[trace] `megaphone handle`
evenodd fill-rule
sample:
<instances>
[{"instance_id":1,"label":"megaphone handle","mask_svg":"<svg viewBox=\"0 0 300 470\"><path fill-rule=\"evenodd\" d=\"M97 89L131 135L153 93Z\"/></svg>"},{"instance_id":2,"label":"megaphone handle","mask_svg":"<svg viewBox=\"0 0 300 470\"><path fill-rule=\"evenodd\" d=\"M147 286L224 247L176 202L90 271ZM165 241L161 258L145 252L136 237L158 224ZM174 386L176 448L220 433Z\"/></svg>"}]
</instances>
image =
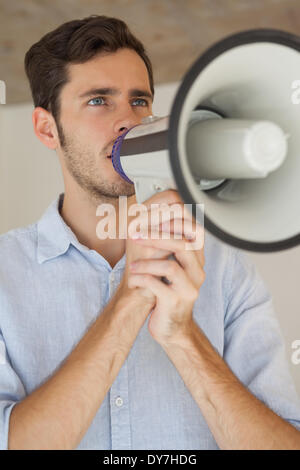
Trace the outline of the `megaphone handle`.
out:
<instances>
[{"instance_id":1,"label":"megaphone handle","mask_svg":"<svg viewBox=\"0 0 300 470\"><path fill-rule=\"evenodd\" d=\"M169 189L177 189L175 182L168 178L155 178L152 176L147 177L138 177L134 178L134 182L135 190L136 200L138 204L142 204L146 200L151 197L158 192L163 191Z\"/></svg>"},{"instance_id":2,"label":"megaphone handle","mask_svg":"<svg viewBox=\"0 0 300 470\"><path fill-rule=\"evenodd\" d=\"M168 285L172 283L164 276L161 276L161 281ZM177 261L178 262L173 254L172 254L168 256L168 259L172 259Z\"/></svg>"}]
</instances>

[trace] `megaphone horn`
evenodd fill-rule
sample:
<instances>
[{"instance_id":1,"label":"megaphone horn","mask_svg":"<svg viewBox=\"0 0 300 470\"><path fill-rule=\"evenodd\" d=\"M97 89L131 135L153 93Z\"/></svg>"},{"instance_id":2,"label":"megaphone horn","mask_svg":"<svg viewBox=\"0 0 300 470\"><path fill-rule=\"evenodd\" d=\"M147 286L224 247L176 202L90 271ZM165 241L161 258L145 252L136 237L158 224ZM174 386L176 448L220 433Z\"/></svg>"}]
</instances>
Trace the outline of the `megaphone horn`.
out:
<instances>
[{"instance_id":1,"label":"megaphone horn","mask_svg":"<svg viewBox=\"0 0 300 470\"><path fill-rule=\"evenodd\" d=\"M299 178L300 174L299 141L298 123L299 111L291 99L292 85L300 73L300 38L287 32L267 29L240 32L222 40L201 55L184 77L173 102L170 116L161 118L149 117L140 124L129 130L115 141L112 158L115 170L125 179L135 185L137 201L142 202L156 192L170 188L177 189L185 204L204 204L205 209L204 220L205 228L226 243L246 250L266 252L282 250L300 244Z\"/></svg>"}]
</instances>

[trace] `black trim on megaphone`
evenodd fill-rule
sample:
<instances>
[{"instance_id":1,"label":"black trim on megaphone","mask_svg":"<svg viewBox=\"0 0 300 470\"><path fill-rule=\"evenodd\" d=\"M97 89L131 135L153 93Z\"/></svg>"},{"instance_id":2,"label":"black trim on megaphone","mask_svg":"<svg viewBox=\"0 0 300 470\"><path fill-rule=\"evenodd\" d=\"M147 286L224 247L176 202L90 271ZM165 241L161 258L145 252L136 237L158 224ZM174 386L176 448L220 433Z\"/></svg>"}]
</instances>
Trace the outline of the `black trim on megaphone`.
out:
<instances>
[{"instance_id":1,"label":"black trim on megaphone","mask_svg":"<svg viewBox=\"0 0 300 470\"><path fill-rule=\"evenodd\" d=\"M156 151L167 150L167 130L164 130L150 134L146 134L142 136L132 138L124 139L122 146L122 153L121 157L133 155L145 155Z\"/></svg>"},{"instance_id":2,"label":"black trim on megaphone","mask_svg":"<svg viewBox=\"0 0 300 470\"><path fill-rule=\"evenodd\" d=\"M177 187L183 199L184 203L194 205L198 201L194 201L191 193L184 179L181 169L177 140L181 113L186 97L194 82L198 77L202 70L221 54L237 46L258 42L270 42L280 44L296 50L300 53L300 37L296 35L279 30L273 29L255 29L236 33L216 43L200 56L188 71L184 77L182 82L178 89L172 105L169 124L168 139L168 146L170 150L170 163L174 176ZM221 229L204 214L204 226L215 236L228 244L241 249L258 252L273 252L288 249L296 246L300 244L300 234L278 242L263 243L248 241L229 234Z\"/></svg>"}]
</instances>

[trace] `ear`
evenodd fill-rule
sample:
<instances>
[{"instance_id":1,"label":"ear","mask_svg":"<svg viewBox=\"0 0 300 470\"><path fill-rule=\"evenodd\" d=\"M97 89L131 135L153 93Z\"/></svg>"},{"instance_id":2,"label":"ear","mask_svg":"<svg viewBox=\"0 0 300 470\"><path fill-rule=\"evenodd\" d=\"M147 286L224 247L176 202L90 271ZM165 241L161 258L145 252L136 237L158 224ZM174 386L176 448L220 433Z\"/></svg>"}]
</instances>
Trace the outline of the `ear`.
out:
<instances>
[{"instance_id":1,"label":"ear","mask_svg":"<svg viewBox=\"0 0 300 470\"><path fill-rule=\"evenodd\" d=\"M35 134L42 143L47 147L51 149L56 149L59 145L59 141L56 124L54 119L51 113L41 107L36 107L32 114L32 120Z\"/></svg>"}]
</instances>

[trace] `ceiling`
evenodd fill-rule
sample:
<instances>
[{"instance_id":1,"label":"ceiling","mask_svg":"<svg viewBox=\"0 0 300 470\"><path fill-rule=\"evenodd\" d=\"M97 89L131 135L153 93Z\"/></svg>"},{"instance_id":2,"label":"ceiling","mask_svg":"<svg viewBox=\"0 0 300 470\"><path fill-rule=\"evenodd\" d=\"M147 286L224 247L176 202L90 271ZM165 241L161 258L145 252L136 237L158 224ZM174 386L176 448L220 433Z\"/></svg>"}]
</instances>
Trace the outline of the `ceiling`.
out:
<instances>
[{"instance_id":1,"label":"ceiling","mask_svg":"<svg viewBox=\"0 0 300 470\"><path fill-rule=\"evenodd\" d=\"M133 32L144 44L153 63L155 83L171 82L180 80L191 65L202 52L216 41L232 33L246 29L270 27L277 28L296 33L300 33L300 0L62 0L21 0L17 1L7 0L0 0L0 79L6 82L6 103L10 104L27 102L31 100L29 88L23 67L24 55L31 45L48 32L64 22L72 19L83 18L92 14L102 14L121 18L127 23Z\"/></svg>"}]
</instances>

